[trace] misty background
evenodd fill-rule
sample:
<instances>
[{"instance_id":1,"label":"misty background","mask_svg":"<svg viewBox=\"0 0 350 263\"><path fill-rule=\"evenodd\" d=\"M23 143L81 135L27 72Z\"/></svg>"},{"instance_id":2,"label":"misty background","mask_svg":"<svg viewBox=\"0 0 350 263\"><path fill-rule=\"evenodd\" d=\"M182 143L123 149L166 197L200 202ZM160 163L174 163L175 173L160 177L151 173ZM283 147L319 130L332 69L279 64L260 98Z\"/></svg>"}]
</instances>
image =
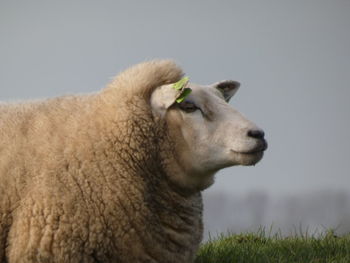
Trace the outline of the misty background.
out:
<instances>
[{"instance_id":1,"label":"misty background","mask_svg":"<svg viewBox=\"0 0 350 263\"><path fill-rule=\"evenodd\" d=\"M120 71L136 63L153 58L171 58L179 62L193 83L208 84L225 79L235 79L243 84L230 103L265 130L269 146L263 160L254 167L232 167L217 173L215 184L204 192L204 216L206 236L229 230L233 232L256 230L259 225L281 229L285 235L301 228L313 232L331 227L342 233L350 232L350 176L349 172L350 128L350 0L288 0L178 1L109 1L75 0L48 1L0 0L0 100L12 101L56 96L65 94L94 92L102 88Z\"/></svg>"}]
</instances>

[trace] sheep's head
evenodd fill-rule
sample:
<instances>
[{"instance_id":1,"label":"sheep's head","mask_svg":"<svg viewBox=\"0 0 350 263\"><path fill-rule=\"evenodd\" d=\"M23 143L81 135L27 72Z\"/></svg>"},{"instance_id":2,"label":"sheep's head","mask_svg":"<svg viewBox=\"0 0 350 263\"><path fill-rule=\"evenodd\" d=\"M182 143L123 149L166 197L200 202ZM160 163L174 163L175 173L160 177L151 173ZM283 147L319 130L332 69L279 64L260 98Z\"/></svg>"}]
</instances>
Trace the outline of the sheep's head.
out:
<instances>
[{"instance_id":1,"label":"sheep's head","mask_svg":"<svg viewBox=\"0 0 350 263\"><path fill-rule=\"evenodd\" d=\"M219 170L226 167L237 165L253 165L262 159L263 153L267 147L263 131L227 103L239 88L240 84L234 81L224 81L208 86L202 86L186 82L186 88L193 90L182 102L178 102L179 91L173 89L172 84L159 87L153 93L151 99L152 110L155 117L160 118L166 121L170 140L173 142L173 153L175 161L169 163L172 179L182 186L201 190L213 184L213 175Z\"/></svg>"}]
</instances>

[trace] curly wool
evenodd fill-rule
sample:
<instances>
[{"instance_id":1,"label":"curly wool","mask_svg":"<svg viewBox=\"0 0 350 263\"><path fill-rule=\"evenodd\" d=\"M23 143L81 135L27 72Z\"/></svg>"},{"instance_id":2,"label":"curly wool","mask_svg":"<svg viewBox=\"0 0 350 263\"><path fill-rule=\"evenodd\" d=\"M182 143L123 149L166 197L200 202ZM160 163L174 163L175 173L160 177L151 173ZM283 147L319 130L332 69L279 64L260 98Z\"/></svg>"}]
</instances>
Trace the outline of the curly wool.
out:
<instances>
[{"instance_id":1,"label":"curly wool","mask_svg":"<svg viewBox=\"0 0 350 263\"><path fill-rule=\"evenodd\" d=\"M166 124L153 118L149 102L153 90L159 86L178 81L184 74L172 61L163 60L148 62L137 65L120 74L107 88L98 93L80 96L68 96L36 102L17 104L0 104L0 262L184 262L192 262L202 236L202 202L200 193L185 193L172 184L164 166L167 157L174 154L163 150L171 147Z\"/></svg>"}]
</instances>

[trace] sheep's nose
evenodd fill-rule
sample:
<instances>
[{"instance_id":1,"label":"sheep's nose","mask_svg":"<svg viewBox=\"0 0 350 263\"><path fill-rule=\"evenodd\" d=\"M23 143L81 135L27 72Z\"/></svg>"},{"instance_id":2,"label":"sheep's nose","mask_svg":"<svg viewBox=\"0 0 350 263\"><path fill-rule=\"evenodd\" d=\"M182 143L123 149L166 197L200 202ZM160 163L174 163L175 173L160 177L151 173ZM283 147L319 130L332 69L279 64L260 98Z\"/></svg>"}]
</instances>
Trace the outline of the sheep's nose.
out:
<instances>
[{"instance_id":1,"label":"sheep's nose","mask_svg":"<svg viewBox=\"0 0 350 263\"><path fill-rule=\"evenodd\" d=\"M264 135L264 131L262 130L249 130L247 134L249 138L250 137L258 139L263 139L265 134Z\"/></svg>"}]
</instances>

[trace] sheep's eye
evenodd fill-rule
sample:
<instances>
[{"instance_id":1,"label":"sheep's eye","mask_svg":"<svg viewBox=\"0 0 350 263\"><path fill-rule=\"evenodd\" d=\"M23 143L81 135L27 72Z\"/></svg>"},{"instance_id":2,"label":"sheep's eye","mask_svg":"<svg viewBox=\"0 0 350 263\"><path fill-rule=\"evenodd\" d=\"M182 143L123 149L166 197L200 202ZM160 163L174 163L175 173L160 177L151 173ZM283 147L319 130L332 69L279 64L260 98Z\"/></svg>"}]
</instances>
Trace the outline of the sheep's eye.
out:
<instances>
[{"instance_id":1,"label":"sheep's eye","mask_svg":"<svg viewBox=\"0 0 350 263\"><path fill-rule=\"evenodd\" d=\"M193 112L199 109L193 102L187 100L182 102L179 105L179 107L181 110L186 112L189 113Z\"/></svg>"}]
</instances>

